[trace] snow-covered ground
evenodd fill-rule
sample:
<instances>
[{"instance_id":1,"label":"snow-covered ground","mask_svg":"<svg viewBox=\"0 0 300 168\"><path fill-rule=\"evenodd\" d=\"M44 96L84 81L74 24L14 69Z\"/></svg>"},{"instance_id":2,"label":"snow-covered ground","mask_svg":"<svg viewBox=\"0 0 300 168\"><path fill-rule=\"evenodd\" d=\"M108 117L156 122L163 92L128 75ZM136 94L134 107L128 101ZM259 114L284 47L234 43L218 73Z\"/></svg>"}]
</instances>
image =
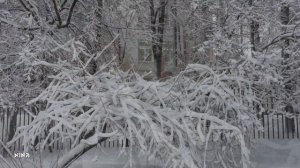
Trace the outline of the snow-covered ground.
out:
<instances>
[{"instance_id":1,"label":"snow-covered ground","mask_svg":"<svg viewBox=\"0 0 300 168\"><path fill-rule=\"evenodd\" d=\"M123 168L124 166L125 165L130 163L128 161L130 156L128 152L126 155L120 155L119 150L115 148L116 149L111 149L105 148L102 150L95 150L91 151L84 156L80 159L79 164L76 165L80 167L81 168L87 167L94 168L98 168L99 166L105 168ZM132 160L135 161L131 164L133 164L138 168L160 168L160 164L159 162L154 160L150 161L147 160L143 155L133 151Z\"/></svg>"},{"instance_id":2,"label":"snow-covered ground","mask_svg":"<svg viewBox=\"0 0 300 168\"><path fill-rule=\"evenodd\" d=\"M256 168L300 168L300 139L288 140L289 139L281 140L271 140L261 139L256 141L255 146L252 150L252 160ZM128 163L129 156L119 155L119 152L117 148L104 148L100 149L97 149L90 151L81 158L72 164L71 168L83 168L87 167L92 168L123 168L126 163ZM136 153L132 156L135 163L135 167L140 168L161 168L159 161L147 161L143 155L133 152ZM49 153L45 153L40 156L36 155L32 156L35 158L42 158L43 163L43 167L47 167L51 168L55 163L58 157L59 157L57 153L53 154ZM22 165L26 168L31 168L34 166L27 161ZM7 168L4 166L0 164L0 168ZM40 162L36 160L35 162Z\"/></svg>"},{"instance_id":3,"label":"snow-covered ground","mask_svg":"<svg viewBox=\"0 0 300 168\"><path fill-rule=\"evenodd\" d=\"M128 168L130 163L128 161L130 157L129 150L126 150L126 155L125 153L121 154L120 153L118 148L96 148L98 149L93 149L89 151L70 165L70 168L87 168L85 167L94 168L123 168L126 164ZM46 152L41 154L31 154L31 157L29 159L25 158L21 160L22 164L22 168L33 168L34 166L38 168L53 168L57 162L58 158L61 157L62 153L50 153ZM137 153L136 151L132 151L133 155L131 156L133 161L132 163L134 167L139 168L160 168L161 163L155 159L150 161L146 159L143 154ZM0 161L0 168L11 168ZM12 164L11 160L9 160L11 163Z\"/></svg>"},{"instance_id":4,"label":"snow-covered ground","mask_svg":"<svg viewBox=\"0 0 300 168\"><path fill-rule=\"evenodd\" d=\"M256 164L255 168L300 168L300 141L299 139L289 140L288 139L282 140L267 140L264 139L260 140L256 140L256 146L254 150L253 148L252 159L255 164Z\"/></svg>"},{"instance_id":5,"label":"snow-covered ground","mask_svg":"<svg viewBox=\"0 0 300 168\"><path fill-rule=\"evenodd\" d=\"M255 168L300 168L300 139L288 140L289 139L281 140L270 140L262 139L260 140L256 140L256 144L252 152L252 160L255 165ZM115 150L105 150L102 154L97 157L92 151L89 155L95 157L89 157L88 155L82 159L81 163L83 168L89 164L91 168L96 168L100 166L106 168L122 168L128 158L123 156L123 157L118 158L118 152ZM152 168L157 167L158 163L150 162L145 159L134 156L134 160L136 161L137 167L142 168L142 167L147 168Z\"/></svg>"}]
</instances>

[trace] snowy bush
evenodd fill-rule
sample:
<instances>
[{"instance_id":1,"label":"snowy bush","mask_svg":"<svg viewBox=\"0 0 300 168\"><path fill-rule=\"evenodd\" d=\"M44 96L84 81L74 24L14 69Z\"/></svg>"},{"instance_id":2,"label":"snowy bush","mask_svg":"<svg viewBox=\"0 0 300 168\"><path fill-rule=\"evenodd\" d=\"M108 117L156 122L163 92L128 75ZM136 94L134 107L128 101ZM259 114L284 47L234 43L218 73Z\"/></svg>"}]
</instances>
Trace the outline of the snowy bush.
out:
<instances>
[{"instance_id":1,"label":"snowy bush","mask_svg":"<svg viewBox=\"0 0 300 168\"><path fill-rule=\"evenodd\" d=\"M40 112L29 125L19 128L15 137L11 143L22 137L25 150L30 150L37 136L47 133L40 145L41 149L50 142L71 140L72 144L71 150L58 161L58 167L64 167L83 153L95 146L100 142L111 139L129 140L131 149L128 155L132 156L132 149L136 148L151 159L163 160L166 167L249 167L249 154L245 139L249 134L249 130L255 120L255 116L251 106L254 99L249 82L236 76L231 76L223 72L217 72L204 65L196 64L190 65L178 75L164 82L152 81L146 81L136 73L123 72L114 67L112 63L104 66L94 75L85 75L80 68L62 66L63 70L52 78L51 85L35 99L30 102L43 101L47 103L45 110ZM53 134L60 134L58 139L51 139ZM131 158L128 165L133 165ZM234 94L234 90L239 91Z\"/></svg>"}]
</instances>

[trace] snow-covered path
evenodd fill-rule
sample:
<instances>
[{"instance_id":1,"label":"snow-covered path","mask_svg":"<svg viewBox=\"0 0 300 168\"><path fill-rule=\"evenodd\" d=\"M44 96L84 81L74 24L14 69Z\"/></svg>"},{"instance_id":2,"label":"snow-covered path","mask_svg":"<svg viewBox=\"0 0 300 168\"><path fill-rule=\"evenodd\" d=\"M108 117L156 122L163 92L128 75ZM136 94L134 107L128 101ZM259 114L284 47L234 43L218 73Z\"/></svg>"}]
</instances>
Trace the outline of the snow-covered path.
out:
<instances>
[{"instance_id":1,"label":"snow-covered path","mask_svg":"<svg viewBox=\"0 0 300 168\"><path fill-rule=\"evenodd\" d=\"M253 160L256 164L255 168L300 168L300 140L294 139L296 140L290 140L287 139L283 140L257 140L256 143L256 148L254 149L252 154Z\"/></svg>"}]
</instances>

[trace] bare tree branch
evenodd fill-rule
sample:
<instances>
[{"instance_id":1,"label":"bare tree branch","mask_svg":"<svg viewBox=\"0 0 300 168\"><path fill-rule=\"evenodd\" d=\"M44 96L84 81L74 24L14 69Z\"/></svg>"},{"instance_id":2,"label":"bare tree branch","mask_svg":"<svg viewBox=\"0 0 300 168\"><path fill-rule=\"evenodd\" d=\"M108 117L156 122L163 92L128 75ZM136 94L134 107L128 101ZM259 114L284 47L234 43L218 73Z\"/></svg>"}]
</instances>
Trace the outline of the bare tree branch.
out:
<instances>
[{"instance_id":1,"label":"bare tree branch","mask_svg":"<svg viewBox=\"0 0 300 168\"><path fill-rule=\"evenodd\" d=\"M56 0L52 0L54 7L54 8L57 18L59 25L60 27L62 25L62 21L60 15L60 13L59 13L57 5Z\"/></svg>"},{"instance_id":2,"label":"bare tree branch","mask_svg":"<svg viewBox=\"0 0 300 168\"><path fill-rule=\"evenodd\" d=\"M39 20L36 13L29 8L24 2L23 0L19 0L19 1L26 11L30 12L30 13L33 17L34 21L40 26Z\"/></svg>"},{"instance_id":3,"label":"bare tree branch","mask_svg":"<svg viewBox=\"0 0 300 168\"><path fill-rule=\"evenodd\" d=\"M58 11L62 11L63 10L65 5L67 2L67 0L64 0L60 6L60 10Z\"/></svg>"},{"instance_id":4,"label":"bare tree branch","mask_svg":"<svg viewBox=\"0 0 300 168\"><path fill-rule=\"evenodd\" d=\"M70 24L73 13L75 6L78 1L79 0L74 0L70 8L68 16L66 23L60 26L57 27L60 28L64 28L68 26Z\"/></svg>"},{"instance_id":5,"label":"bare tree branch","mask_svg":"<svg viewBox=\"0 0 300 168\"><path fill-rule=\"evenodd\" d=\"M31 13L32 12L26 5L23 1L24 0L19 0L19 1L24 8L29 12Z\"/></svg>"},{"instance_id":6,"label":"bare tree branch","mask_svg":"<svg viewBox=\"0 0 300 168\"><path fill-rule=\"evenodd\" d=\"M285 40L289 38L300 38L300 34L288 33L283 33L285 34L281 34L277 36L269 43L262 47L260 51L261 51L261 52L265 50L272 45L273 45L283 40Z\"/></svg>"}]
</instances>

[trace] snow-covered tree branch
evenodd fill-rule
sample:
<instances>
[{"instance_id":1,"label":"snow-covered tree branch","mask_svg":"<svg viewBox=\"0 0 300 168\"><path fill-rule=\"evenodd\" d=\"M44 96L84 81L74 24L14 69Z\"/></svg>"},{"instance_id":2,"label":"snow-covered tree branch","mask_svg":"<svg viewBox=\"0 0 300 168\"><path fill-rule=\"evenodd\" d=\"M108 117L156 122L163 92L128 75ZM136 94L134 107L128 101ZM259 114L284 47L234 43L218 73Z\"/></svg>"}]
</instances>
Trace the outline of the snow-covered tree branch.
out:
<instances>
[{"instance_id":1,"label":"snow-covered tree branch","mask_svg":"<svg viewBox=\"0 0 300 168\"><path fill-rule=\"evenodd\" d=\"M29 125L18 129L16 137L11 143L21 137L25 138L23 144L29 151L38 135L47 132L45 138L40 145L41 150L48 142L72 140L72 149L58 161L58 167L63 167L76 157L102 141L117 139L122 140L129 139L131 148L136 147L150 158L167 160L165 167L178 167L182 166L193 167L206 167L209 158L208 153L216 152L215 159L230 167L237 166L227 160L236 159L226 154L234 149L224 145L237 143L239 145L240 159L235 161L238 167L249 167L249 154L245 138L248 138L246 132L250 130L255 120L255 114L252 107L247 105L255 101L255 95L253 95L249 81L220 72L215 71L205 65L195 64L190 65L180 74L164 82L157 82L145 81L140 75L121 71L112 67L113 63L92 75L82 75L80 68L67 69L51 77L53 82L35 99L29 102L42 101L47 103L45 110L41 111ZM221 145L212 151L206 149L211 145ZM54 133L61 135L58 139L50 139ZM237 88L242 94L235 94L233 88ZM58 123L52 126L53 122Z\"/></svg>"}]
</instances>

